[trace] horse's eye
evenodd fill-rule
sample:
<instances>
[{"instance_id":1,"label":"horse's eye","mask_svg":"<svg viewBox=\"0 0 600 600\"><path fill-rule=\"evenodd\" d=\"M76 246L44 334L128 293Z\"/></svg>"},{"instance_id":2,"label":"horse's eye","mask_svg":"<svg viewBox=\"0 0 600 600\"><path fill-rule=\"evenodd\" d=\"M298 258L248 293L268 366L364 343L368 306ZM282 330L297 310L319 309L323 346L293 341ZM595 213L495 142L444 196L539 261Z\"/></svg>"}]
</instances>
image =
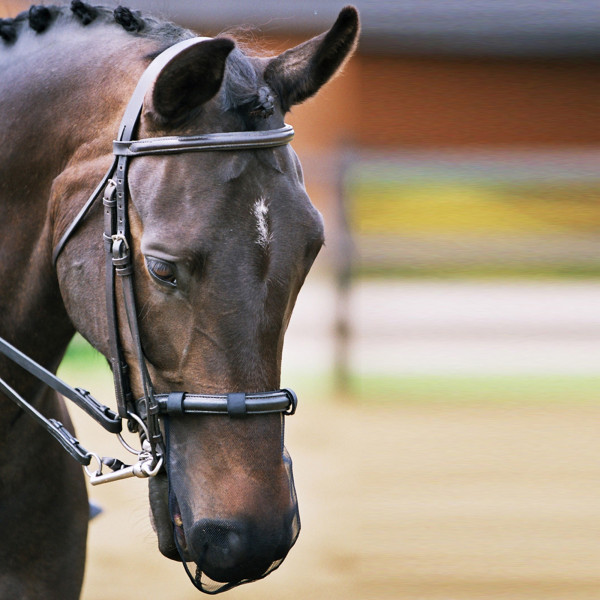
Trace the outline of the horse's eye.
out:
<instances>
[{"instance_id":1,"label":"horse's eye","mask_svg":"<svg viewBox=\"0 0 600 600\"><path fill-rule=\"evenodd\" d=\"M176 273L176 269L174 265L168 262L154 258L146 257L146 263L148 271L153 278L160 284L170 286L175 288L177 284Z\"/></svg>"}]
</instances>

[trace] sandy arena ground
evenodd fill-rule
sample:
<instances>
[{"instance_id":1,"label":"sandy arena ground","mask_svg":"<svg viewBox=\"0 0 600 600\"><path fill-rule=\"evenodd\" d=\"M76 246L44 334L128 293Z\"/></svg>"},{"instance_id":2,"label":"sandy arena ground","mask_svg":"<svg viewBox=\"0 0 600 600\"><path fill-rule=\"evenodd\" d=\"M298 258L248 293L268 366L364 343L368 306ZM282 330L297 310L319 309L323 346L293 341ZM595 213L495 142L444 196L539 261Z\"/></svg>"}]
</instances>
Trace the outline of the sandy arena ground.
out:
<instances>
[{"instance_id":1,"label":"sandy arena ground","mask_svg":"<svg viewBox=\"0 0 600 600\"><path fill-rule=\"evenodd\" d=\"M226 599L251 599L488 600L597 600L600 596L600 468L598 464L600 407L591 405L563 406L398 405L373 407L306 401L295 418L288 421L287 444L293 456L303 524L300 538L281 568L264 580L226 593ZM182 567L159 556L147 516L146 483L136 479L92 489L92 496L105 512L91 523L84 600L190 599L201 597L188 581ZM78 432L88 447L106 446L106 437L80 418Z\"/></svg>"}]
</instances>

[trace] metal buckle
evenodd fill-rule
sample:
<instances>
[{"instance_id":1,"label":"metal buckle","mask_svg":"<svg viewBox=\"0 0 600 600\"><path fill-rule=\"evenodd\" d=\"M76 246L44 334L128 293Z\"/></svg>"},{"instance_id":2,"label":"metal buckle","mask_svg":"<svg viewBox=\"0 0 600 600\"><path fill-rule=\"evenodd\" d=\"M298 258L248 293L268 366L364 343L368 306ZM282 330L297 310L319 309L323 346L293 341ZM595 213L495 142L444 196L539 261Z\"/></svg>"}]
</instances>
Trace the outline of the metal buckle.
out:
<instances>
[{"instance_id":1,"label":"metal buckle","mask_svg":"<svg viewBox=\"0 0 600 600\"><path fill-rule=\"evenodd\" d=\"M114 261L116 252L119 252L118 257L120 258L128 254L129 254L130 248L127 239L122 233L118 233L111 236L113 244L112 252ZM121 248L121 243L124 247L125 253L122 253Z\"/></svg>"},{"instance_id":2,"label":"metal buckle","mask_svg":"<svg viewBox=\"0 0 600 600\"><path fill-rule=\"evenodd\" d=\"M120 233L111 236L112 242L112 262L118 276L124 276L132 274L132 268L130 254L130 247L125 236Z\"/></svg>"}]
</instances>

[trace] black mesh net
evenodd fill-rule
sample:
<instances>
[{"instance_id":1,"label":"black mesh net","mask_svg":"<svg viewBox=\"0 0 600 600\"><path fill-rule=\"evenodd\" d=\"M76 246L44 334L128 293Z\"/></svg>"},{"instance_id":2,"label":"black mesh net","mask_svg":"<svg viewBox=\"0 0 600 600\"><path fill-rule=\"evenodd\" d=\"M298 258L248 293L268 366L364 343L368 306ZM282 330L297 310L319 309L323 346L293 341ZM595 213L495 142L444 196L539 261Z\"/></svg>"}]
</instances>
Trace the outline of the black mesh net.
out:
<instances>
[{"instance_id":1,"label":"black mesh net","mask_svg":"<svg viewBox=\"0 0 600 600\"><path fill-rule=\"evenodd\" d=\"M233 526L230 521L213 520L196 524L192 529L201 527L203 536L210 536L210 547L195 548L194 563L188 557L188 542L183 525L184 519L182 515L190 501L186 496L191 490L180 481L173 483L183 471L177 451L173 451L171 444L172 429L185 426L185 420L193 417L186 416L184 420L174 419L174 424L169 418L165 419L166 447L166 467L169 483L169 509L173 527L175 543L185 570L194 586L204 593L214 595L243 584L262 579L279 567L298 537L300 530L300 522L297 499L293 477L291 457L283 444L283 425L281 444L282 459L289 489L291 510L283 518L280 531L273 534L278 540L260 538L261 531L248 524L241 533L239 526ZM248 540L254 540L255 545L269 547L272 557L268 562L255 560L254 547L244 549L250 557L251 568L243 565L241 571L247 573L245 577L230 576L232 564L236 559L236 549L242 544L242 536L246 541L248 547ZM208 562L212 565L211 569L214 579L208 576L205 571Z\"/></svg>"}]
</instances>

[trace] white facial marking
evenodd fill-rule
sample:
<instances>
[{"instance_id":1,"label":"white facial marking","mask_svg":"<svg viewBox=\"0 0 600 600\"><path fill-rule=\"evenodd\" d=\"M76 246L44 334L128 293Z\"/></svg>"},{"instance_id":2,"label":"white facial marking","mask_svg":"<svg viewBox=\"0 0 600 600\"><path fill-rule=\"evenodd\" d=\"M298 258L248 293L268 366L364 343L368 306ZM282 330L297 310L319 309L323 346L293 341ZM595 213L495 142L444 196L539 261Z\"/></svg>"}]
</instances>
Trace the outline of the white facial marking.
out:
<instances>
[{"instance_id":1,"label":"white facial marking","mask_svg":"<svg viewBox=\"0 0 600 600\"><path fill-rule=\"evenodd\" d=\"M268 247L271 241L271 233L269 230L269 226L267 218L268 212L268 208L265 198L260 198L253 204L253 213L256 219L256 223L258 236L257 242L261 247L266 248Z\"/></svg>"}]
</instances>

